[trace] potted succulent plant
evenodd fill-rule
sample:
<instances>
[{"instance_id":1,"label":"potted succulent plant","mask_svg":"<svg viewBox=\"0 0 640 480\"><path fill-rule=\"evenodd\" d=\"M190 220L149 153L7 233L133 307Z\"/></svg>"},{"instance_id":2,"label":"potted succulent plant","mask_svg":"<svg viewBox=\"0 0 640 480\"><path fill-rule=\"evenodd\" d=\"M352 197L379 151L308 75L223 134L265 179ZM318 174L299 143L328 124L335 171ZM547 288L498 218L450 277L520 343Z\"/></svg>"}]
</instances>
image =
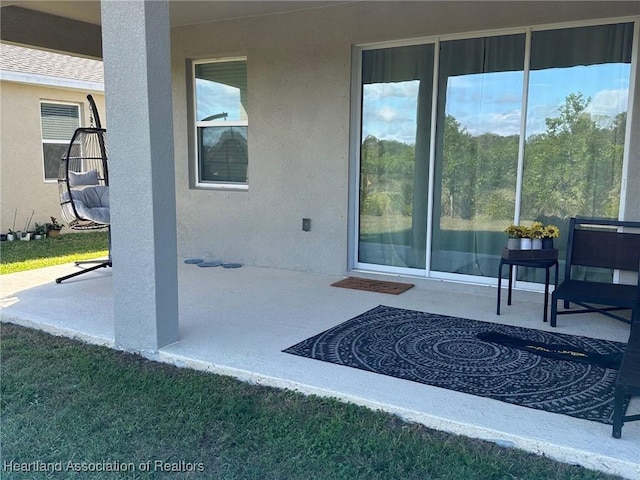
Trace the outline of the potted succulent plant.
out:
<instances>
[{"instance_id":1,"label":"potted succulent plant","mask_svg":"<svg viewBox=\"0 0 640 480\"><path fill-rule=\"evenodd\" d=\"M44 238L46 235L46 225L44 224L40 224L36 222L34 228L34 238L37 240Z\"/></svg>"}]
</instances>

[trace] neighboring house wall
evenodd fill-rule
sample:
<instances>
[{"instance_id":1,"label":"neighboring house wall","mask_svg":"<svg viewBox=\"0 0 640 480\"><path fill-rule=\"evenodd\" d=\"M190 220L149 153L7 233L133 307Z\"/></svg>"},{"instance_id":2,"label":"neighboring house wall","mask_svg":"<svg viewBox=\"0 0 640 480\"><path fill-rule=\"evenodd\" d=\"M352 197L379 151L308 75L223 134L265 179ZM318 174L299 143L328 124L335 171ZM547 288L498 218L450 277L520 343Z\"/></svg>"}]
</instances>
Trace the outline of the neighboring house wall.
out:
<instances>
[{"instance_id":1,"label":"neighboring house wall","mask_svg":"<svg viewBox=\"0 0 640 480\"><path fill-rule=\"evenodd\" d=\"M65 87L69 83L64 77L52 77L48 78L28 73L31 68L28 61L18 67L23 71L6 71L5 66L6 56L3 60L2 79L0 83L0 139L0 203L1 207L0 232L7 233L8 229L22 230L33 211L32 228L35 222L44 223L49 221L50 216L55 216L62 224L60 209L58 186L56 181L45 181L44 175L41 121L41 102L80 104L80 126L88 126L90 108L86 97L89 92L94 96L104 127L106 123L104 118L105 106L103 93Z\"/></svg>"},{"instance_id":2,"label":"neighboring house wall","mask_svg":"<svg viewBox=\"0 0 640 480\"><path fill-rule=\"evenodd\" d=\"M291 13L188 26L172 29L172 50L179 257L195 256L342 275L348 268L349 210L356 208L350 194L353 159L350 141L352 111L352 45L515 27L637 14L637 6L618 2L610 7L605 2L554 2L553 8L531 2L411 2L397 5L354 2L345 5ZM189 60L222 58L247 56L248 74L249 158L248 191L231 191L193 188L193 139ZM630 156L631 167L628 189L640 186L640 159L637 149ZM302 218L311 218L311 231L302 231ZM636 94L635 133L638 129L638 98ZM631 145L638 144L637 134Z\"/></svg>"}]
</instances>

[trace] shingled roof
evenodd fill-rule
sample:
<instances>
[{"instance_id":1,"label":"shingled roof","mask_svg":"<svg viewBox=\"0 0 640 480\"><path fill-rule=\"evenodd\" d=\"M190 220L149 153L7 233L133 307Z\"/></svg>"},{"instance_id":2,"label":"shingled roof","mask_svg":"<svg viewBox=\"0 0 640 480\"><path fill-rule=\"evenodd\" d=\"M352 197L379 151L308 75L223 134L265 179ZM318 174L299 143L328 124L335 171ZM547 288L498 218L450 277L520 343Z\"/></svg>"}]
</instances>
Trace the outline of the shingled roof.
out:
<instances>
[{"instance_id":1,"label":"shingled roof","mask_svg":"<svg viewBox=\"0 0 640 480\"><path fill-rule=\"evenodd\" d=\"M24 76L25 78L29 75L36 76L40 78L49 77L54 81L62 79L100 84L104 84L103 62L95 60L17 46L0 43L0 72L8 74L0 78L11 77L11 73Z\"/></svg>"}]
</instances>

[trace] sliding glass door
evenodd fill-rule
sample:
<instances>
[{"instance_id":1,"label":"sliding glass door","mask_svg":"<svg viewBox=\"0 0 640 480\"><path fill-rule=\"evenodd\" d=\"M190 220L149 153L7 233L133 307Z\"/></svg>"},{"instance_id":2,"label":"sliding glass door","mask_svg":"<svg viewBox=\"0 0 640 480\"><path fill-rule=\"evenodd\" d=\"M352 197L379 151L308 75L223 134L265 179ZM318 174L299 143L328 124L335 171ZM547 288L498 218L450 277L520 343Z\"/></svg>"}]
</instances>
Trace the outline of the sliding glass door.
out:
<instances>
[{"instance_id":1,"label":"sliding glass door","mask_svg":"<svg viewBox=\"0 0 640 480\"><path fill-rule=\"evenodd\" d=\"M361 127L358 186L357 265L384 271L416 270L444 278L451 275L496 278L501 249L507 241L503 231L511 223L529 224L534 221L557 225L565 235L570 216L618 217L623 178L626 116L630 85L634 22L605 25L547 29L524 29L514 33L470 38L440 39L425 45L362 50L361 80ZM522 268L519 279L538 282L536 275ZM566 238L561 237L556 245L566 244Z\"/></svg>"},{"instance_id":2,"label":"sliding glass door","mask_svg":"<svg viewBox=\"0 0 640 480\"><path fill-rule=\"evenodd\" d=\"M425 269L426 263L427 210L433 76L434 44L417 46L364 51L362 61L362 141L360 158L358 260L362 263L419 269Z\"/></svg>"},{"instance_id":3,"label":"sliding glass door","mask_svg":"<svg viewBox=\"0 0 640 480\"><path fill-rule=\"evenodd\" d=\"M563 236L556 244L561 250L565 247L569 220L571 216L618 218L623 168L624 138L629 90L633 23L532 32L526 136L522 190L521 221L527 223L537 220L558 226ZM519 279L542 282L542 272L535 269L519 269Z\"/></svg>"},{"instance_id":4,"label":"sliding glass door","mask_svg":"<svg viewBox=\"0 0 640 480\"><path fill-rule=\"evenodd\" d=\"M525 34L440 42L437 136L435 158L435 180L431 269L436 271L481 276L495 276L497 270L496 255L504 244L504 227L514 219L516 179L521 121Z\"/></svg>"}]
</instances>

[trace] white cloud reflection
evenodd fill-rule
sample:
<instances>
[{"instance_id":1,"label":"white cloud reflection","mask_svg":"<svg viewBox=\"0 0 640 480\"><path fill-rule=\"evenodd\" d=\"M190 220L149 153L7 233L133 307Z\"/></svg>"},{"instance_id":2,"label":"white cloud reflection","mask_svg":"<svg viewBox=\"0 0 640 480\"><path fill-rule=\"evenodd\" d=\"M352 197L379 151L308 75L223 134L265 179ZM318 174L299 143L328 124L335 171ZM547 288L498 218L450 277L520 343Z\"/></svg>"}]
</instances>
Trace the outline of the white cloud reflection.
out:
<instances>
[{"instance_id":1,"label":"white cloud reflection","mask_svg":"<svg viewBox=\"0 0 640 480\"><path fill-rule=\"evenodd\" d=\"M598 116L603 116L614 117L619 113L627 111L628 97L628 89L617 89L615 90L604 90L597 92L593 98L588 110L592 114Z\"/></svg>"},{"instance_id":2,"label":"white cloud reflection","mask_svg":"<svg viewBox=\"0 0 640 480\"><path fill-rule=\"evenodd\" d=\"M224 113L228 114L227 120L241 120L242 110L240 89L235 87L203 79L196 79L196 97L197 119L201 120L210 116Z\"/></svg>"},{"instance_id":3,"label":"white cloud reflection","mask_svg":"<svg viewBox=\"0 0 640 480\"><path fill-rule=\"evenodd\" d=\"M558 116L560 108L570 93L582 93L585 98L592 98L588 110L602 126L610 124L616 115L627 110L630 65L624 64L602 64L531 72L530 79L526 130L527 136L546 132L546 118ZM472 136L490 132L503 136L519 134L521 126L523 72L497 72L486 74L474 74L449 78L446 87L446 113L452 115ZM409 144L415 143L419 80L384 84L365 85L363 99L363 138L371 134L380 139L394 140Z\"/></svg>"},{"instance_id":4,"label":"white cloud reflection","mask_svg":"<svg viewBox=\"0 0 640 480\"><path fill-rule=\"evenodd\" d=\"M408 144L415 144L417 105L419 81L366 85L364 86L363 101L363 138L372 135L380 139L393 140Z\"/></svg>"}]
</instances>

